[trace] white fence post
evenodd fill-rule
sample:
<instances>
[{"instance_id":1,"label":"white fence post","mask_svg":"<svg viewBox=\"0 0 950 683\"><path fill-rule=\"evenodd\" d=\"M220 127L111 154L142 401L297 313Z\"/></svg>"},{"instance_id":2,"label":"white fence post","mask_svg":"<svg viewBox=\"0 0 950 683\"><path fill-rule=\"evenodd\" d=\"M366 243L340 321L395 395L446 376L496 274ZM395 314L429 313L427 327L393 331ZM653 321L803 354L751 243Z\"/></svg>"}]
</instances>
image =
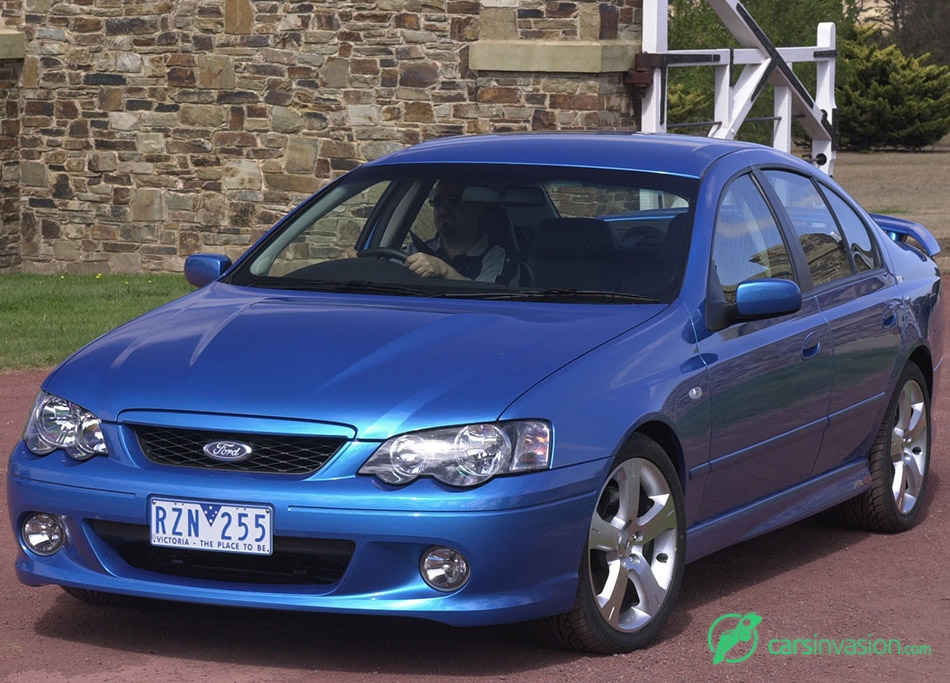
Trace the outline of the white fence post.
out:
<instances>
[{"instance_id":1,"label":"white fence post","mask_svg":"<svg viewBox=\"0 0 950 683\"><path fill-rule=\"evenodd\" d=\"M643 5L642 49L643 53L662 55L668 51L668 0L647 0ZM653 133L666 131L666 91L667 83L663 69L652 69L652 84L648 86L642 101L640 131Z\"/></svg>"}]
</instances>

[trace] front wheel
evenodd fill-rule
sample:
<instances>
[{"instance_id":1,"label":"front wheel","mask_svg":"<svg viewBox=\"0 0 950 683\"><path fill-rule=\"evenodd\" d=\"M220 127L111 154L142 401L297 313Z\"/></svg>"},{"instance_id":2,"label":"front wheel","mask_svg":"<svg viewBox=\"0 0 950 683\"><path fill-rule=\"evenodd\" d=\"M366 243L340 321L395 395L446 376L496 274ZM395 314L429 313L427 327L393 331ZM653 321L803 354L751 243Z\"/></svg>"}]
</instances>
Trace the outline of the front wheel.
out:
<instances>
[{"instance_id":1,"label":"front wheel","mask_svg":"<svg viewBox=\"0 0 950 683\"><path fill-rule=\"evenodd\" d=\"M123 600L123 596L94 590L77 588L69 586L61 586L62 590L76 599L88 604L100 606L106 605L110 606L120 604Z\"/></svg>"},{"instance_id":2,"label":"front wheel","mask_svg":"<svg viewBox=\"0 0 950 683\"><path fill-rule=\"evenodd\" d=\"M873 531L892 533L903 531L913 526L920 511L928 477L931 445L931 419L928 387L922 373L916 365L908 365L902 373L870 452L869 464L872 482L870 489L842 504L841 509L846 520L855 526Z\"/></svg>"},{"instance_id":3,"label":"front wheel","mask_svg":"<svg viewBox=\"0 0 950 683\"><path fill-rule=\"evenodd\" d=\"M657 635L672 610L683 574L686 536L683 495L679 480L666 454L658 444L644 436L635 436L617 458L598 498L591 520L587 545L581 562L575 606L571 612L535 622L535 631L546 642L560 647L601 654L628 652L645 646Z\"/></svg>"}]
</instances>

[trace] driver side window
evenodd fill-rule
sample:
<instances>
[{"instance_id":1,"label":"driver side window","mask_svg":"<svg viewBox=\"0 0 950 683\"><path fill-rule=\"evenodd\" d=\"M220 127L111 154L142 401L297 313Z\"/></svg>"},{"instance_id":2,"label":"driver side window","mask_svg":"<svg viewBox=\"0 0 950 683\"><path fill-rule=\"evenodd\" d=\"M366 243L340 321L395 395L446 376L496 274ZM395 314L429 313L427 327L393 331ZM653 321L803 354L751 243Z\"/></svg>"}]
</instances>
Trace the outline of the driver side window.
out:
<instances>
[{"instance_id":1,"label":"driver side window","mask_svg":"<svg viewBox=\"0 0 950 683\"><path fill-rule=\"evenodd\" d=\"M388 181L371 185L338 203L328 202L314 204L300 219L300 224L307 227L293 235L289 241L278 243L279 249L267 274L272 277L281 277L317 263L339 258L344 250L352 248L383 193L389 185ZM331 204L330 209L325 208L327 203Z\"/></svg>"},{"instance_id":2,"label":"driver side window","mask_svg":"<svg viewBox=\"0 0 950 683\"><path fill-rule=\"evenodd\" d=\"M428 198L420 207L413 221L410 229L413 234L425 241L429 241L435 238L437 234L435 226L434 208ZM403 241L403 248L408 248L412 243L411 235L407 232Z\"/></svg>"}]
</instances>

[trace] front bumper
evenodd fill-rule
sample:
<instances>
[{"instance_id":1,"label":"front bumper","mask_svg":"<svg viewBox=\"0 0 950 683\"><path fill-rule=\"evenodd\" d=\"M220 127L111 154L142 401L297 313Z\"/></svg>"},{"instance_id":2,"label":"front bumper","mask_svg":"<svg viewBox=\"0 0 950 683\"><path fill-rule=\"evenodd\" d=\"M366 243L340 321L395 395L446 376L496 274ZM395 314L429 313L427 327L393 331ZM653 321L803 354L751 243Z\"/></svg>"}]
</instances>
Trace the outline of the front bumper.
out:
<instances>
[{"instance_id":1,"label":"front bumper","mask_svg":"<svg viewBox=\"0 0 950 683\"><path fill-rule=\"evenodd\" d=\"M579 566L605 462L597 461L562 469L501 478L471 491L449 491L426 479L399 490L382 486L370 478L359 476L305 479L228 473L224 476L176 467L156 467L149 471L108 457L75 464L59 452L37 459L20 444L12 453L7 483L9 515L20 546L15 565L19 580L28 585L55 584L134 596L230 606L420 617L462 627L522 621L569 611L573 606ZM241 558L204 551L191 551L219 563L217 570L183 571L169 550L155 563L149 557L147 502L151 496L273 505L275 546L294 547L304 544L326 554L338 571L287 581L253 580L253 571L230 576L231 566L241 564ZM456 592L441 593L423 582L418 563L432 545L446 545L463 552L471 567L471 580ZM65 519L68 541L63 551L42 558L25 549L18 530L25 515L36 511L54 513ZM128 551L137 537L137 551Z\"/></svg>"}]
</instances>

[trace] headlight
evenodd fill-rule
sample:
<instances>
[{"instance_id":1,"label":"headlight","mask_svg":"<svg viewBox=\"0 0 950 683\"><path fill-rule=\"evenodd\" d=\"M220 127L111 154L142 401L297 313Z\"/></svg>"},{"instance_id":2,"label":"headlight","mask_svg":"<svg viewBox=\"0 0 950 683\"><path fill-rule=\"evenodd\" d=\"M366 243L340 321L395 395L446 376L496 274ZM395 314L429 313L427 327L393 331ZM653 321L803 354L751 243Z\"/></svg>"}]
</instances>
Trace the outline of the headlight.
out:
<instances>
[{"instance_id":1,"label":"headlight","mask_svg":"<svg viewBox=\"0 0 950 683\"><path fill-rule=\"evenodd\" d=\"M35 402L26 427L23 438L28 450L37 455L45 455L57 449L64 449L71 458L80 461L86 460L96 455L107 455L108 451L103 436L99 419L92 413L79 406L59 397L41 391Z\"/></svg>"},{"instance_id":2,"label":"headlight","mask_svg":"<svg viewBox=\"0 0 950 683\"><path fill-rule=\"evenodd\" d=\"M383 443L380 447L359 470L360 474L372 475L389 484L406 484L421 476L431 476L446 484L463 487L481 484L500 474L516 473L549 468L550 463L551 443L551 427L545 422L532 420L494 423L482 423L415 433L395 437Z\"/></svg>"}]
</instances>

